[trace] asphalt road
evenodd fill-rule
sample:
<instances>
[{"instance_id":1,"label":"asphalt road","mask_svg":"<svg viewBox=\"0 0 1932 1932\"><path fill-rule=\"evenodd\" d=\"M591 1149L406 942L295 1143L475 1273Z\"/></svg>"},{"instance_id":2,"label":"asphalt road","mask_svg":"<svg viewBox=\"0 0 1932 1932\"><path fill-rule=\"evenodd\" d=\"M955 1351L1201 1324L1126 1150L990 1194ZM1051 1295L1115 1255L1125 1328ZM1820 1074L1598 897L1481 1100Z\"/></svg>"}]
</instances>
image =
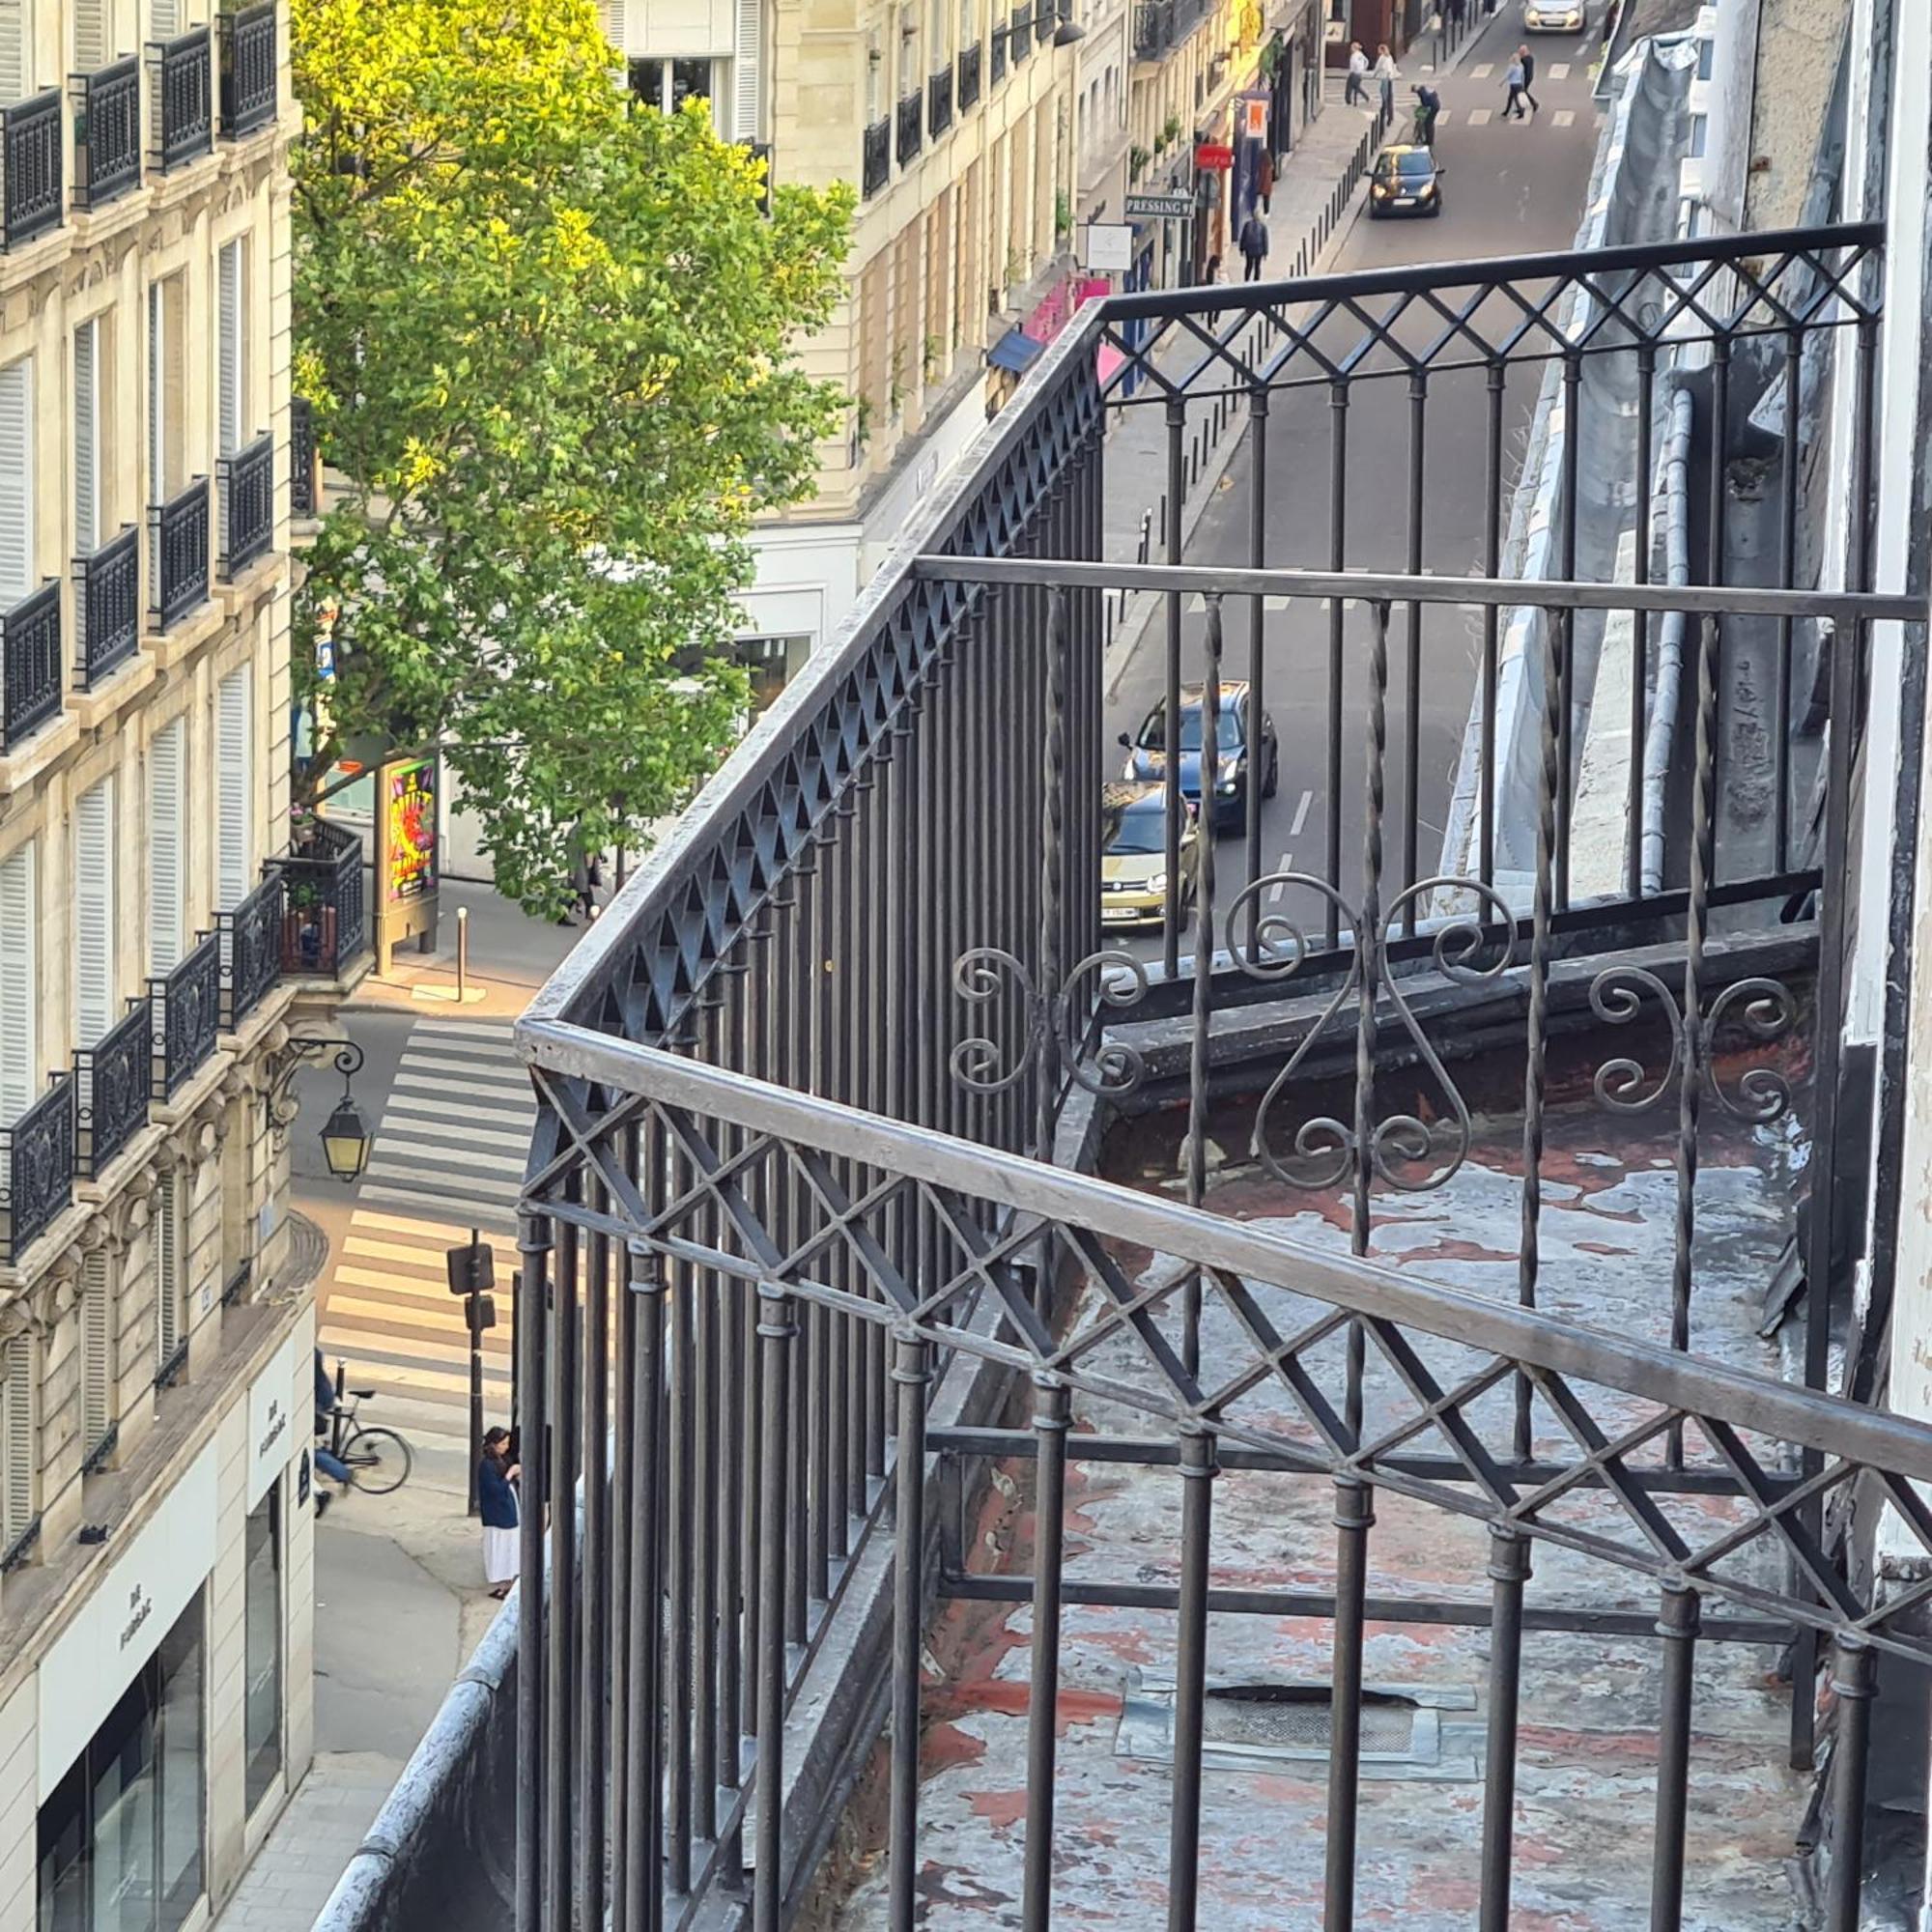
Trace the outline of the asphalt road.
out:
<instances>
[{"instance_id":1,"label":"asphalt road","mask_svg":"<svg viewBox=\"0 0 1932 1932\"><path fill-rule=\"evenodd\" d=\"M1505 3L1438 88L1444 105L1435 146L1444 176L1440 217L1355 221L1329 272L1527 254L1571 246L1583 212L1600 123L1587 71L1596 37L1535 36L1537 114L1524 122L1504 122L1504 71L1520 36L1520 7ZM1422 569L1450 575L1481 571L1491 512L1485 479L1492 408L1485 370L1435 371L1418 404L1397 348L1372 345L1349 391L1342 556L1346 568L1407 569L1418 543ZM1263 619L1264 696L1280 740L1280 791L1262 808L1262 870L1327 873L1334 839L1343 893L1352 904L1360 873L1366 736L1367 611L1344 611L1341 812L1330 812L1332 615L1318 606L1268 609ZM1385 903L1406 882L1435 874L1457 758L1480 663L1481 628L1476 614L1438 608L1412 618L1399 608L1392 626ZM1264 562L1281 567L1332 565L1333 385L1310 357L1306 384L1272 394L1266 435ZM1201 564L1249 564L1255 467L1251 440L1244 440L1199 524L1186 558ZM1158 614L1116 684L1107 714L1108 738L1136 727L1165 688L1167 622ZM1541 362L1512 365L1502 403L1504 521L1542 376ZM1250 876L1244 835L1229 832L1216 843L1217 906L1228 908ZM1225 611L1223 679L1250 674L1251 605L1243 598ZM1192 599L1182 617L1182 677L1197 680L1204 665L1206 608ZM1317 349L1333 357L1363 343L1363 319L1340 313L1317 329ZM1443 316L1417 305L1392 325L1394 343L1412 347L1441 331ZM1264 888L1272 908L1305 923L1320 916L1317 896L1301 888ZM1492 296L1475 320L1499 329L1522 314L1509 296ZM1161 956L1160 934L1147 930L1123 942L1150 962ZM1410 60L1397 100L1406 116L1421 62ZM1411 448L1420 422L1420 492L1411 491ZM1385 297L1362 307L1372 319L1385 312ZM1411 647L1419 669L1409 690Z\"/></svg>"}]
</instances>

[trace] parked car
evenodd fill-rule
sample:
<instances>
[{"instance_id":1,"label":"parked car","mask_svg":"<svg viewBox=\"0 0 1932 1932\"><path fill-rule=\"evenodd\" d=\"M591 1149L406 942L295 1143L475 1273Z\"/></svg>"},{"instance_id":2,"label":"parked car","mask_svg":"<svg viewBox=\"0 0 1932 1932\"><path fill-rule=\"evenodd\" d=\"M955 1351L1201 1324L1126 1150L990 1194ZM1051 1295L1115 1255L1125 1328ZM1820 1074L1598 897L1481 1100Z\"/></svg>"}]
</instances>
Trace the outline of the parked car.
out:
<instances>
[{"instance_id":1,"label":"parked car","mask_svg":"<svg viewBox=\"0 0 1932 1932\"><path fill-rule=\"evenodd\" d=\"M1587 22L1587 8L1583 0L1525 0L1522 22L1525 32L1584 33Z\"/></svg>"},{"instance_id":2,"label":"parked car","mask_svg":"<svg viewBox=\"0 0 1932 1932\"><path fill-rule=\"evenodd\" d=\"M1249 687L1243 680L1222 684L1218 714L1216 784L1209 816L1215 831L1245 823L1248 773ZM1122 777L1131 781L1162 781L1166 774L1167 714L1164 701L1154 704L1136 733L1122 733L1119 742L1129 752ZM1199 685L1182 690L1179 724L1180 791L1191 802L1200 805L1205 691ZM1262 772L1262 797L1273 797L1278 785L1278 747L1272 718L1262 712L1257 758Z\"/></svg>"},{"instance_id":3,"label":"parked car","mask_svg":"<svg viewBox=\"0 0 1932 1932\"><path fill-rule=\"evenodd\" d=\"M1372 220L1397 213L1439 216L1443 207L1442 171L1430 148L1406 144L1395 144L1381 149L1371 176L1369 211Z\"/></svg>"},{"instance_id":4,"label":"parked car","mask_svg":"<svg viewBox=\"0 0 1932 1932\"><path fill-rule=\"evenodd\" d=\"M1104 925L1136 925L1163 922L1167 892L1165 786L1155 782L1120 780L1104 784L1101 812L1101 918ZM1180 905L1190 904L1195 892L1200 845L1198 810L1187 806L1180 839Z\"/></svg>"}]
</instances>

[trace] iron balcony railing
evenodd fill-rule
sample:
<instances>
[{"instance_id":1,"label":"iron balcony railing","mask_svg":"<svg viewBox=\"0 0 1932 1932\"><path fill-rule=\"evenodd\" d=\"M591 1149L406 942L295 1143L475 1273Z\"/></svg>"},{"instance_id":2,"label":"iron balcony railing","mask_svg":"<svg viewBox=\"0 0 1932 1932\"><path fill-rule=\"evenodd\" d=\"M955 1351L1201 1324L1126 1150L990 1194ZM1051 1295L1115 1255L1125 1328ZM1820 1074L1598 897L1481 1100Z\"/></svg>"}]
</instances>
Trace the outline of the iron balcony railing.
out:
<instances>
[{"instance_id":1,"label":"iron balcony railing","mask_svg":"<svg viewBox=\"0 0 1932 1932\"><path fill-rule=\"evenodd\" d=\"M71 1204L75 1139L75 1099L73 1086L66 1075L56 1075L45 1093L9 1124L0 1124L0 1263L18 1266L38 1239Z\"/></svg>"},{"instance_id":2,"label":"iron balcony railing","mask_svg":"<svg viewBox=\"0 0 1932 1932\"><path fill-rule=\"evenodd\" d=\"M957 105L962 114L978 102L981 89L982 47L977 43L960 50L957 59Z\"/></svg>"},{"instance_id":3,"label":"iron balcony railing","mask_svg":"<svg viewBox=\"0 0 1932 1932\"><path fill-rule=\"evenodd\" d=\"M152 1099L157 1103L169 1103L216 1049L223 1004L223 944L219 933L209 932L163 977L149 980L152 1019Z\"/></svg>"},{"instance_id":4,"label":"iron balcony railing","mask_svg":"<svg viewBox=\"0 0 1932 1932\"><path fill-rule=\"evenodd\" d=\"M87 690L133 655L138 644L140 622L140 536L137 526L129 525L88 556L73 559L74 606L78 631L75 668L79 688Z\"/></svg>"},{"instance_id":5,"label":"iron balcony railing","mask_svg":"<svg viewBox=\"0 0 1932 1932\"><path fill-rule=\"evenodd\" d=\"M1005 20L995 23L990 38L990 85L997 85L1005 78L1008 69L1008 47L1009 30Z\"/></svg>"},{"instance_id":6,"label":"iron balcony railing","mask_svg":"<svg viewBox=\"0 0 1932 1932\"><path fill-rule=\"evenodd\" d=\"M151 997L130 999L126 1016L92 1048L74 1052L71 1083L75 1097L74 1175L96 1180L148 1122L151 1094L154 1012Z\"/></svg>"},{"instance_id":7,"label":"iron balcony railing","mask_svg":"<svg viewBox=\"0 0 1932 1932\"><path fill-rule=\"evenodd\" d=\"M1059 15L1052 0L1036 0L1034 32L1036 45L1043 45L1050 42L1059 25Z\"/></svg>"},{"instance_id":8,"label":"iron balcony railing","mask_svg":"<svg viewBox=\"0 0 1932 1932\"><path fill-rule=\"evenodd\" d=\"M290 404L291 516L298 519L311 519L320 514L321 497L320 459L314 425L312 405L305 397L292 396Z\"/></svg>"},{"instance_id":9,"label":"iron balcony railing","mask_svg":"<svg viewBox=\"0 0 1932 1932\"><path fill-rule=\"evenodd\" d=\"M138 55L131 55L70 82L76 115L74 206L86 211L96 211L139 185L141 179L141 63Z\"/></svg>"},{"instance_id":10,"label":"iron balcony railing","mask_svg":"<svg viewBox=\"0 0 1932 1932\"><path fill-rule=\"evenodd\" d=\"M163 174L213 152L213 94L211 28L198 26L166 43L147 45L149 110L149 167Z\"/></svg>"},{"instance_id":11,"label":"iron balcony railing","mask_svg":"<svg viewBox=\"0 0 1932 1932\"><path fill-rule=\"evenodd\" d=\"M216 462L219 532L219 569L222 580L229 581L271 548L274 528L273 462L274 448L271 435L264 434L250 444Z\"/></svg>"},{"instance_id":12,"label":"iron balcony railing","mask_svg":"<svg viewBox=\"0 0 1932 1932\"><path fill-rule=\"evenodd\" d=\"M863 193L867 199L882 191L890 178L892 159L892 123L888 117L870 125L865 129L863 162Z\"/></svg>"},{"instance_id":13,"label":"iron balcony railing","mask_svg":"<svg viewBox=\"0 0 1932 1932\"><path fill-rule=\"evenodd\" d=\"M207 602L210 592L211 527L209 481L204 475L193 479L177 497L149 510L149 612L152 628L164 634L185 615Z\"/></svg>"},{"instance_id":14,"label":"iron balcony railing","mask_svg":"<svg viewBox=\"0 0 1932 1932\"><path fill-rule=\"evenodd\" d=\"M64 213L63 171L64 123L61 93L54 89L0 109L0 242L11 250L60 225Z\"/></svg>"},{"instance_id":15,"label":"iron balcony railing","mask_svg":"<svg viewBox=\"0 0 1932 1932\"><path fill-rule=\"evenodd\" d=\"M899 165L904 168L920 154L922 143L923 96L916 92L900 99L895 110L895 156Z\"/></svg>"},{"instance_id":16,"label":"iron balcony railing","mask_svg":"<svg viewBox=\"0 0 1932 1932\"><path fill-rule=\"evenodd\" d=\"M1009 15L1008 40L1010 62L1016 67L1028 57L1033 43L1033 6L1030 0L1023 0L1023 4L1012 7Z\"/></svg>"},{"instance_id":17,"label":"iron balcony railing","mask_svg":"<svg viewBox=\"0 0 1932 1932\"><path fill-rule=\"evenodd\" d=\"M220 42L220 99L221 132L224 138L239 139L273 122L276 116L277 56L274 0L262 0L262 4L218 15Z\"/></svg>"},{"instance_id":18,"label":"iron balcony railing","mask_svg":"<svg viewBox=\"0 0 1932 1932\"><path fill-rule=\"evenodd\" d=\"M0 753L14 751L29 735L60 714L62 699L61 602L59 581L50 579L0 616Z\"/></svg>"},{"instance_id":19,"label":"iron balcony railing","mask_svg":"<svg viewBox=\"0 0 1932 1932\"><path fill-rule=\"evenodd\" d=\"M951 128L953 118L953 71L950 64L946 69L929 76L927 95L927 122L931 134L935 139Z\"/></svg>"},{"instance_id":20,"label":"iron balcony railing","mask_svg":"<svg viewBox=\"0 0 1932 1932\"><path fill-rule=\"evenodd\" d=\"M1176 0L1136 0L1134 14L1134 50L1136 58L1145 60L1157 59L1175 43Z\"/></svg>"},{"instance_id":21,"label":"iron balcony railing","mask_svg":"<svg viewBox=\"0 0 1932 1932\"><path fill-rule=\"evenodd\" d=\"M328 820L316 820L304 847L271 863L284 880L285 893L280 961L282 974L292 977L333 977L364 948L366 931L362 844L359 838Z\"/></svg>"},{"instance_id":22,"label":"iron balcony railing","mask_svg":"<svg viewBox=\"0 0 1932 1932\"><path fill-rule=\"evenodd\" d=\"M220 958L220 1024L222 1032L238 1032L282 976L286 882L278 869L274 869L230 912L216 914L216 930Z\"/></svg>"}]
</instances>

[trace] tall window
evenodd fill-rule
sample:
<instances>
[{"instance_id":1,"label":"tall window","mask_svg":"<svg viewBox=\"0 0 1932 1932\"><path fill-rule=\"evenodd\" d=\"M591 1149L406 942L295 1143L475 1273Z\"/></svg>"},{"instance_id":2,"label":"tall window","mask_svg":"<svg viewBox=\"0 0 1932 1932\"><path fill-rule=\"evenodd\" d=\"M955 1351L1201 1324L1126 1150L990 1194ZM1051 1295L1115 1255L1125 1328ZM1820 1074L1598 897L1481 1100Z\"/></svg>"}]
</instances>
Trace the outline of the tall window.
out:
<instances>
[{"instance_id":1,"label":"tall window","mask_svg":"<svg viewBox=\"0 0 1932 1932\"><path fill-rule=\"evenodd\" d=\"M39 1092L37 952L38 937L37 847L29 840L0 862L0 1122L11 1123L29 1108Z\"/></svg>"},{"instance_id":2,"label":"tall window","mask_svg":"<svg viewBox=\"0 0 1932 1932\"><path fill-rule=\"evenodd\" d=\"M159 505L177 495L188 477L184 400L185 292L180 274L150 284L148 310L148 460L151 502Z\"/></svg>"},{"instance_id":3,"label":"tall window","mask_svg":"<svg viewBox=\"0 0 1932 1932\"><path fill-rule=\"evenodd\" d=\"M926 50L928 66L931 71L938 72L947 65L948 57L947 43L948 0L930 0L929 14L929 44Z\"/></svg>"},{"instance_id":4,"label":"tall window","mask_svg":"<svg viewBox=\"0 0 1932 1932\"><path fill-rule=\"evenodd\" d=\"M280 1480L273 1481L246 1520L244 1614L244 1696L245 1806L250 1815L275 1783L281 1771L281 1712L282 1638Z\"/></svg>"},{"instance_id":5,"label":"tall window","mask_svg":"<svg viewBox=\"0 0 1932 1932\"><path fill-rule=\"evenodd\" d=\"M185 17L182 0L146 0L151 40L163 43L178 37L185 29Z\"/></svg>"},{"instance_id":6,"label":"tall window","mask_svg":"<svg viewBox=\"0 0 1932 1932\"><path fill-rule=\"evenodd\" d=\"M250 439L247 420L248 351L246 324L246 238L238 238L221 246L217 259L217 431L219 455L232 455Z\"/></svg>"},{"instance_id":7,"label":"tall window","mask_svg":"<svg viewBox=\"0 0 1932 1932\"><path fill-rule=\"evenodd\" d=\"M629 76L633 93L641 103L668 112L676 111L687 99L701 99L712 102L715 121L716 109L722 96L723 63L701 58L668 60L645 58L629 62Z\"/></svg>"},{"instance_id":8,"label":"tall window","mask_svg":"<svg viewBox=\"0 0 1932 1932\"><path fill-rule=\"evenodd\" d=\"M962 51L970 49L979 40L979 10L980 0L959 0L958 32L959 37L958 45Z\"/></svg>"},{"instance_id":9,"label":"tall window","mask_svg":"<svg viewBox=\"0 0 1932 1932\"><path fill-rule=\"evenodd\" d=\"M115 1359L116 1354L114 1271L106 1251L99 1249L84 1258L80 1290L83 1458L90 1463L104 1450L117 1424Z\"/></svg>"},{"instance_id":10,"label":"tall window","mask_svg":"<svg viewBox=\"0 0 1932 1932\"><path fill-rule=\"evenodd\" d=\"M71 360L73 420L72 424L73 536L74 555L90 557L99 546L102 521L101 491L104 476L101 456L101 326L98 317L81 325L73 334Z\"/></svg>"},{"instance_id":11,"label":"tall window","mask_svg":"<svg viewBox=\"0 0 1932 1932\"><path fill-rule=\"evenodd\" d=\"M12 610L36 586L33 359L25 356L0 370L0 610Z\"/></svg>"},{"instance_id":12,"label":"tall window","mask_svg":"<svg viewBox=\"0 0 1932 1932\"><path fill-rule=\"evenodd\" d=\"M84 74L93 73L109 64L113 57L109 0L70 0L70 17L71 25L73 71Z\"/></svg>"},{"instance_id":13,"label":"tall window","mask_svg":"<svg viewBox=\"0 0 1932 1932\"><path fill-rule=\"evenodd\" d=\"M117 1015L115 958L117 815L114 776L108 774L81 796L74 807L73 898L75 944L75 994L78 1045L90 1049L111 1029Z\"/></svg>"},{"instance_id":14,"label":"tall window","mask_svg":"<svg viewBox=\"0 0 1932 1932\"><path fill-rule=\"evenodd\" d=\"M157 977L166 975L178 963L183 952L184 921L183 784L185 766L185 720L177 717L153 736L148 752L149 972Z\"/></svg>"},{"instance_id":15,"label":"tall window","mask_svg":"<svg viewBox=\"0 0 1932 1932\"><path fill-rule=\"evenodd\" d=\"M875 125L885 115L885 65L878 32L875 27L868 34L867 57L866 91L866 120L868 127Z\"/></svg>"},{"instance_id":16,"label":"tall window","mask_svg":"<svg viewBox=\"0 0 1932 1932\"><path fill-rule=\"evenodd\" d=\"M25 99L34 93L33 19L29 0L0 0L0 105L12 104Z\"/></svg>"},{"instance_id":17,"label":"tall window","mask_svg":"<svg viewBox=\"0 0 1932 1932\"><path fill-rule=\"evenodd\" d=\"M250 890L254 805L252 668L245 664L225 674L217 688L217 897L220 910L232 910Z\"/></svg>"},{"instance_id":18,"label":"tall window","mask_svg":"<svg viewBox=\"0 0 1932 1932\"><path fill-rule=\"evenodd\" d=\"M157 1382L173 1371L186 1338L184 1298L185 1263L183 1253L184 1223L179 1178L165 1172L155 1196L153 1236L156 1300L156 1343Z\"/></svg>"},{"instance_id":19,"label":"tall window","mask_svg":"<svg viewBox=\"0 0 1932 1932\"><path fill-rule=\"evenodd\" d=\"M39 1451L37 1366L32 1339L17 1335L0 1346L0 1550L10 1550L30 1531L39 1510Z\"/></svg>"}]
</instances>

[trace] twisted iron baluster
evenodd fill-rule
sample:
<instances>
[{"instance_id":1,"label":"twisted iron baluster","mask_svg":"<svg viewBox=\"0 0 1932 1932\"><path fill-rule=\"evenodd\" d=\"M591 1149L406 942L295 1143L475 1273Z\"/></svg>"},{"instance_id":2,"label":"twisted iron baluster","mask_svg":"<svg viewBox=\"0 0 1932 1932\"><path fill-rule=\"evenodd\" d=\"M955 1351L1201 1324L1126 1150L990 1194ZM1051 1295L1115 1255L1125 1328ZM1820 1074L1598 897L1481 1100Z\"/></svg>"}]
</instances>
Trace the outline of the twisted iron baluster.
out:
<instances>
[{"instance_id":1,"label":"twisted iron baluster","mask_svg":"<svg viewBox=\"0 0 1932 1932\"><path fill-rule=\"evenodd\" d=\"M1218 773L1218 728L1223 634L1222 604L1218 593L1208 596L1199 784L1202 810L1195 844L1195 930L1187 1175L1188 1205L1199 1208L1205 1199L1208 1049L1213 952L1214 833L1213 814ZM1190 1269L1183 1290L1183 1365L1190 1378L1199 1375L1203 1287L1201 1270ZM1250 766L1250 788L1259 781Z\"/></svg>"},{"instance_id":2,"label":"twisted iron baluster","mask_svg":"<svg viewBox=\"0 0 1932 1932\"><path fill-rule=\"evenodd\" d=\"M1038 995L1042 1012L1051 1013L1061 989L1061 911L1064 887L1063 854L1065 745L1065 657L1069 636L1068 592L1062 586L1051 591L1046 659L1045 698L1046 707L1041 810L1042 846ZM1059 1081L1059 1044L1052 1025L1046 1025L1038 1046L1036 1157L1051 1160Z\"/></svg>"}]
</instances>

